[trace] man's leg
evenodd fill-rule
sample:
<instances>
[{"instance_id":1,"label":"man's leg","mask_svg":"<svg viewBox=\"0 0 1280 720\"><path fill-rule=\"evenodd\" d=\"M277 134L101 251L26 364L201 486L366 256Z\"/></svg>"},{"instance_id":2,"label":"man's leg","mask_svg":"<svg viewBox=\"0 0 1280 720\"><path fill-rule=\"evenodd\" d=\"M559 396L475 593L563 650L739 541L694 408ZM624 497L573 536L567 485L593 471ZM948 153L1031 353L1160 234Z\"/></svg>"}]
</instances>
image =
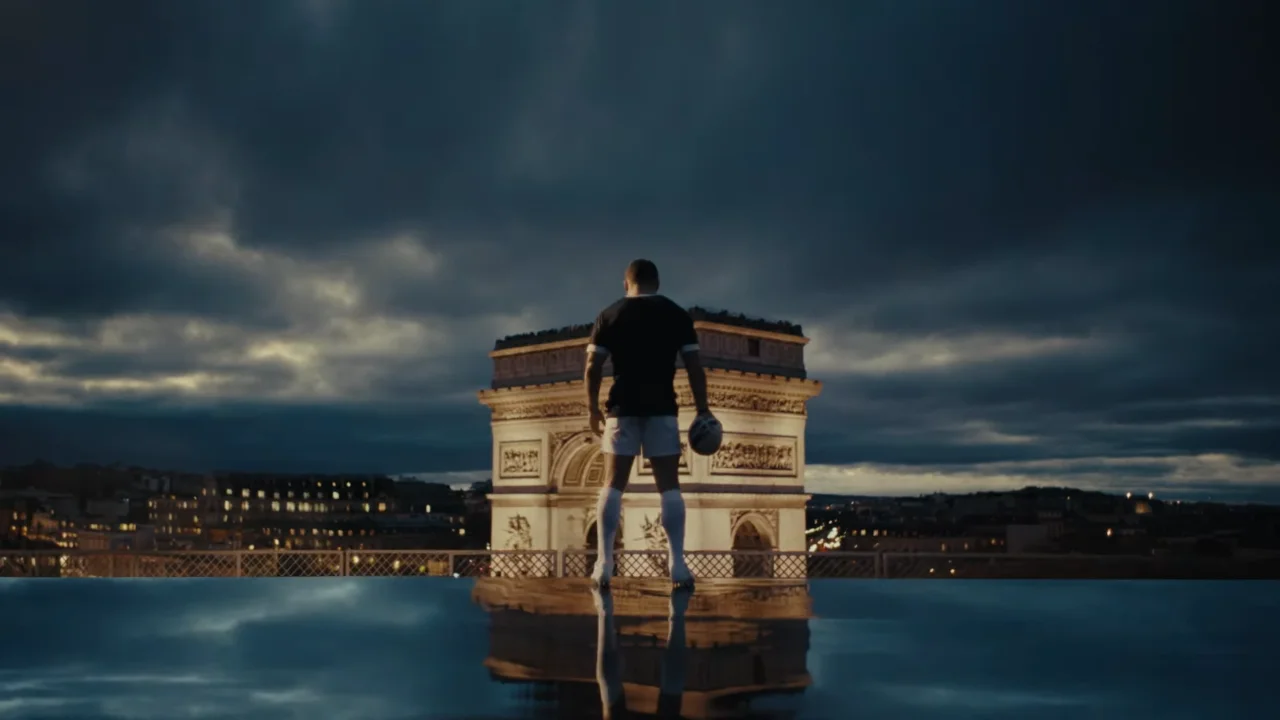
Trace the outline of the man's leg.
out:
<instances>
[{"instance_id":1,"label":"man's leg","mask_svg":"<svg viewBox=\"0 0 1280 720\"><path fill-rule=\"evenodd\" d=\"M593 592L598 616L596 677L601 698L604 718L625 717L625 707L618 707L623 704L625 697L622 681L621 655L619 651L616 628L613 612L613 600L611 594L605 588L598 588Z\"/></svg>"},{"instance_id":2,"label":"man's leg","mask_svg":"<svg viewBox=\"0 0 1280 720\"><path fill-rule=\"evenodd\" d=\"M596 522L598 558L591 577L598 586L608 585L614 569L614 543L617 535L623 494L629 479L634 458L640 449L640 437L634 418L610 418L606 420L602 441L605 468L609 474L609 483L602 488L598 497Z\"/></svg>"},{"instance_id":3,"label":"man's leg","mask_svg":"<svg viewBox=\"0 0 1280 720\"><path fill-rule=\"evenodd\" d=\"M678 590L673 592L670 597L667 644L661 660L659 693L657 718L680 718L683 692L687 673L686 666L687 655L686 616L692 592Z\"/></svg>"},{"instance_id":4,"label":"man's leg","mask_svg":"<svg viewBox=\"0 0 1280 720\"><path fill-rule=\"evenodd\" d=\"M692 584L693 578L684 559L684 544L686 521L685 505L679 485L679 464L682 452L679 425L676 417L649 418L645 435L645 452L650 460L660 498L662 524L667 536L669 551L669 569L672 581L681 586Z\"/></svg>"}]
</instances>

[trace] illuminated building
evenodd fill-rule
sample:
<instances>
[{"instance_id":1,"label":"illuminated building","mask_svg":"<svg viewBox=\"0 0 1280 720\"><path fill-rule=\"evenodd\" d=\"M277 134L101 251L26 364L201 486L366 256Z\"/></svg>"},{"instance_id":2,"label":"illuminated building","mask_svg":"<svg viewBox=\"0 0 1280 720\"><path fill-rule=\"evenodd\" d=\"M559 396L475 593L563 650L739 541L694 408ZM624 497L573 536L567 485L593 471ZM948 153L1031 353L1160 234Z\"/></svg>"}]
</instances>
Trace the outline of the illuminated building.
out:
<instances>
[{"instance_id":1,"label":"illuminated building","mask_svg":"<svg viewBox=\"0 0 1280 720\"><path fill-rule=\"evenodd\" d=\"M148 500L148 515L150 523L154 528L157 536L180 544L189 544L200 538L208 522L201 516L205 514L205 506L199 497L168 494L155 496Z\"/></svg>"},{"instance_id":2,"label":"illuminated building","mask_svg":"<svg viewBox=\"0 0 1280 720\"><path fill-rule=\"evenodd\" d=\"M693 314L707 376L709 404L725 428L723 447L711 458L686 451L680 469L688 520L687 550L805 550L806 494L803 488L807 402L820 392L820 383L806 377L803 348L808 341L795 324L755 320L694 308ZM595 545L595 500L606 476L599 443L589 430L582 377L590 324L502 339L491 354L494 364L491 387L479 393L479 400L491 410L493 484L491 546L495 549L583 549ZM618 538L620 548L659 551L666 546L659 519L659 499L647 462L637 462L624 500ZM681 426L687 428L694 416L693 400L683 368L675 376ZM606 362L601 394L606 398L611 385L611 364ZM743 568L754 575L768 567Z\"/></svg>"}]
</instances>

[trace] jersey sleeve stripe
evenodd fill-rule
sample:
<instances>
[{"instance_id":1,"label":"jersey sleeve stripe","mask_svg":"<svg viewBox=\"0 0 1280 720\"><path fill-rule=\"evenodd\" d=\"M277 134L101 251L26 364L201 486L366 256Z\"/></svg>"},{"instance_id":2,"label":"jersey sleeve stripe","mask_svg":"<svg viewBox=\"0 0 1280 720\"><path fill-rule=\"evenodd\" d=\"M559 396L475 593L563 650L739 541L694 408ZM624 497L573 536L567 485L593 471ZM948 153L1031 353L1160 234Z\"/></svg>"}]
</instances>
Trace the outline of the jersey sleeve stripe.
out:
<instances>
[{"instance_id":1,"label":"jersey sleeve stripe","mask_svg":"<svg viewBox=\"0 0 1280 720\"><path fill-rule=\"evenodd\" d=\"M599 354L602 357L607 357L609 354L609 350L602 346L595 344L588 344L586 350L589 353Z\"/></svg>"}]
</instances>

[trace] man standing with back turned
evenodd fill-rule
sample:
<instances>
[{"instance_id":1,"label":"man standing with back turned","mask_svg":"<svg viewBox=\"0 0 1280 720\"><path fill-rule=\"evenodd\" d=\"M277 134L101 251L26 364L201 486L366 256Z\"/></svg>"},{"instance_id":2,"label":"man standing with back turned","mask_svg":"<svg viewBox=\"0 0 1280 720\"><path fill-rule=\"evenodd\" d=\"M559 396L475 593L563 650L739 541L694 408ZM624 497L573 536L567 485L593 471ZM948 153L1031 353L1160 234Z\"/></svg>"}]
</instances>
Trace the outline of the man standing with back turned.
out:
<instances>
[{"instance_id":1,"label":"man standing with back turned","mask_svg":"<svg viewBox=\"0 0 1280 720\"><path fill-rule=\"evenodd\" d=\"M694 579L684 560L685 506L679 486L678 469L681 453L681 436L674 382L677 355L682 356L698 415L709 415L705 374L700 361L698 340L691 315L679 305L658 293L659 273L652 261L640 259L629 264L624 278L625 297L606 308L597 317L588 347L585 380L592 432L602 436L602 451L610 483L600 491L597 508L598 559L592 574L594 585L607 588L614 569L613 549L621 512L621 502L635 458L641 451L650 462L661 499L661 521L669 543L669 573L676 587L691 587ZM612 357L614 381L603 412L599 400L604 361Z\"/></svg>"}]
</instances>

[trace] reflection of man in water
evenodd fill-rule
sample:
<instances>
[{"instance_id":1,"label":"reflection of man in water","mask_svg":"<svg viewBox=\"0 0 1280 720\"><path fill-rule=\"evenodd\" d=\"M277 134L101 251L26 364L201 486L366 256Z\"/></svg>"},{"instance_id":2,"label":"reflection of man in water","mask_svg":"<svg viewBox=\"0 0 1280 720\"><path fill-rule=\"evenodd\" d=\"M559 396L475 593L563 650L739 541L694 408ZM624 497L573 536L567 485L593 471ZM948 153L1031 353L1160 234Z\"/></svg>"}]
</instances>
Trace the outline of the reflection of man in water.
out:
<instances>
[{"instance_id":1,"label":"reflection of man in water","mask_svg":"<svg viewBox=\"0 0 1280 720\"><path fill-rule=\"evenodd\" d=\"M593 593L598 614L596 678L599 686L604 719L613 720L627 717L625 694L623 689L621 659L613 611L613 600L610 592L597 589ZM686 674L686 616L692 592L679 588L670 595L668 637L662 660L657 715L661 718L679 718Z\"/></svg>"}]
</instances>

